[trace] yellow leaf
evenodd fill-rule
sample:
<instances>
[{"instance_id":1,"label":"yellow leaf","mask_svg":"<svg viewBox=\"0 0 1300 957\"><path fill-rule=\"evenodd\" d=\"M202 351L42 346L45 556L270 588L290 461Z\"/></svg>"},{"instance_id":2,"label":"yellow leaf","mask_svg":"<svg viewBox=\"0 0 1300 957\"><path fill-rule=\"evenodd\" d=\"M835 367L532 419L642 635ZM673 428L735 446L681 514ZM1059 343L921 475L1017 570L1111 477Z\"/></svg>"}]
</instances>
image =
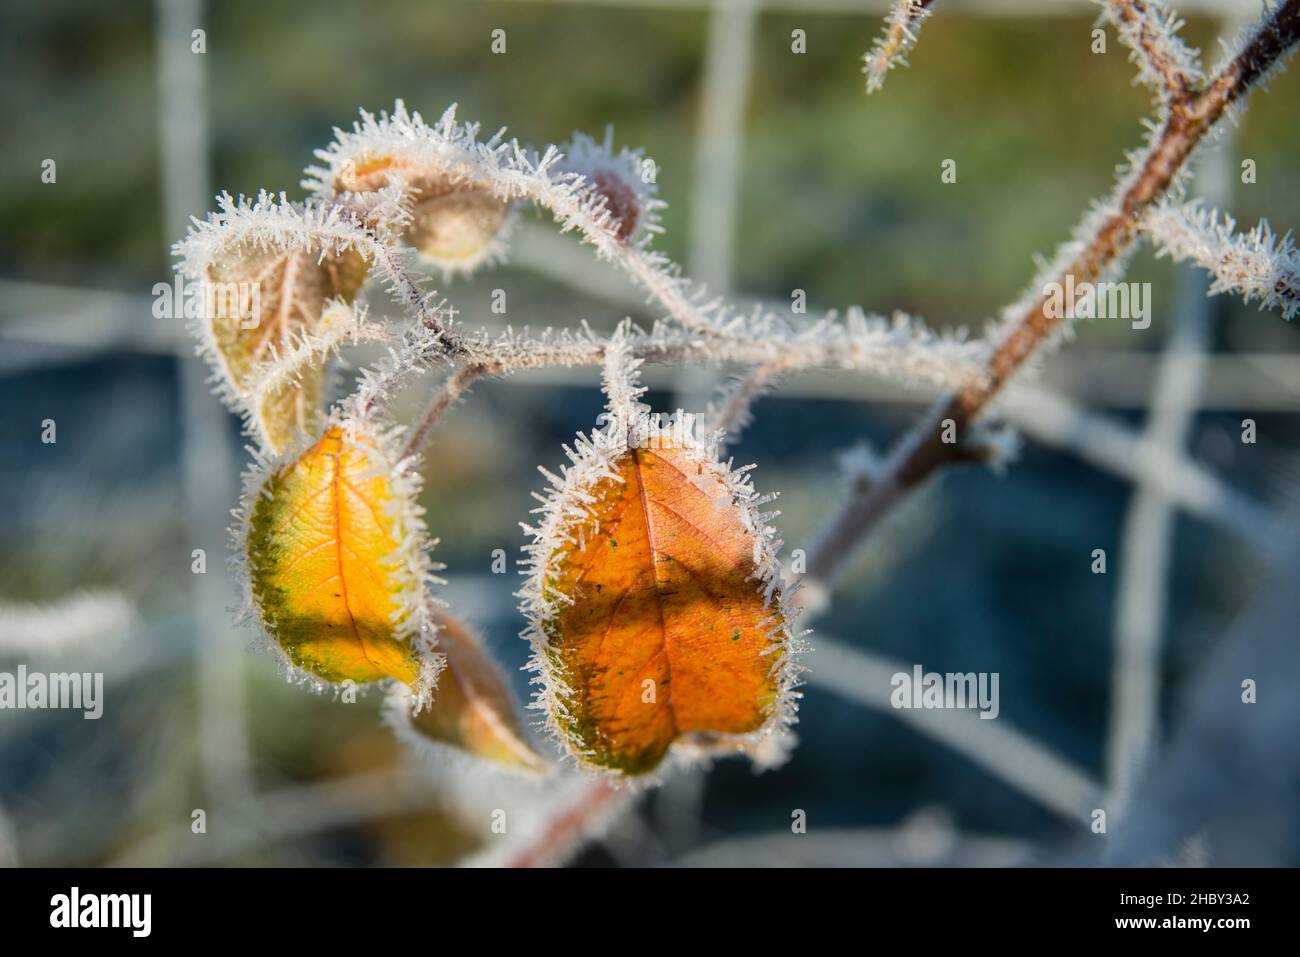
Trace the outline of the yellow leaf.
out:
<instances>
[{"instance_id":1,"label":"yellow leaf","mask_svg":"<svg viewBox=\"0 0 1300 957\"><path fill-rule=\"evenodd\" d=\"M459 620L444 611L436 611L431 614L438 625L438 650L445 658L445 666L430 704L412 716L408 697L402 695L397 704L398 711L389 718L400 731L408 729L421 739L444 744L497 763L533 771L541 770L545 764L530 745L518 717L513 697L494 664L485 652L477 635Z\"/></svg>"},{"instance_id":2,"label":"yellow leaf","mask_svg":"<svg viewBox=\"0 0 1300 957\"><path fill-rule=\"evenodd\" d=\"M788 634L768 557L765 533L754 528L750 488L691 442L658 437L652 446L600 454L587 445L594 462L582 462L553 500L549 512L558 523L537 533L541 551L534 553L542 583L534 639L555 725L580 760L596 767L628 774L647 773L659 765L673 745L707 752L743 749L784 719L790 684ZM564 520L577 500L584 503L580 519ZM586 465L590 479L573 478Z\"/></svg>"},{"instance_id":3,"label":"yellow leaf","mask_svg":"<svg viewBox=\"0 0 1300 957\"><path fill-rule=\"evenodd\" d=\"M417 611L422 593L421 570L408 555L408 542L424 530L405 500L407 491L376 444L340 426L332 426L314 446L270 472L248 510L246 544L251 596L264 628L296 667L328 681L370 682L387 676L411 685L421 681L421 654L408 638L417 630Z\"/></svg>"}]
</instances>

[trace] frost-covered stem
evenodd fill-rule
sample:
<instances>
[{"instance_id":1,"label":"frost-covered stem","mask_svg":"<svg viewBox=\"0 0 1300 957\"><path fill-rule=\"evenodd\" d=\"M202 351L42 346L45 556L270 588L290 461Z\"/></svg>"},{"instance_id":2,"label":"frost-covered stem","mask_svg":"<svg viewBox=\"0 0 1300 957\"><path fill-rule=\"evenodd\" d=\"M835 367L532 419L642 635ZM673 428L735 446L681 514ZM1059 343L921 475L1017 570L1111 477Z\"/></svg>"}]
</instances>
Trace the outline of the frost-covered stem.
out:
<instances>
[{"instance_id":1,"label":"frost-covered stem","mask_svg":"<svg viewBox=\"0 0 1300 957\"><path fill-rule=\"evenodd\" d=\"M1300 313L1300 259L1290 233L1277 238L1266 220L1262 221L1246 233L1238 233L1233 218L1193 202L1185 205L1165 203L1151 209L1142 221L1141 230L1156 246L1158 256L1169 256L1177 261L1193 263L1214 277L1209 290L1210 295L1231 291L1239 294L1247 304L1257 300L1261 308L1276 308L1288 320Z\"/></svg>"},{"instance_id":2,"label":"frost-covered stem","mask_svg":"<svg viewBox=\"0 0 1300 957\"><path fill-rule=\"evenodd\" d=\"M955 389L983 374L971 344L936 342L923 337L895 343L887 333L875 344L846 334L795 340L763 339L742 335L694 336L657 330L649 334L632 332L616 336L629 359L670 365L728 362L755 367L725 403L716 426L734 432L743 427L746 410L778 374L795 369L832 368L872 372L908 383ZM426 447L440 418L478 378L555 367L601 366L612 340L589 335L550 337L507 336L491 339L486 332L468 335L447 328L438 345L417 334L405 348L403 361L394 361L362 383L355 404L363 412L374 408L389 393L398 378L433 361L451 357L463 363L432 398L406 444L405 455L415 454Z\"/></svg>"},{"instance_id":3,"label":"frost-covered stem","mask_svg":"<svg viewBox=\"0 0 1300 957\"><path fill-rule=\"evenodd\" d=\"M1185 102L1195 90L1199 77L1194 53L1185 46L1176 34L1179 24L1159 0L1105 0L1107 14L1115 25L1122 41L1132 49L1134 61L1139 65L1142 80L1157 90L1165 104Z\"/></svg>"},{"instance_id":4,"label":"frost-covered stem","mask_svg":"<svg viewBox=\"0 0 1300 957\"><path fill-rule=\"evenodd\" d=\"M1054 281L1062 288L1070 276L1075 284L1095 281L1130 248L1144 213L1167 192L1197 147L1226 111L1252 88L1300 38L1300 0L1289 0L1261 23L1239 53L1229 60L1203 90L1172 106L1145 156L1118 188L1109 214L1103 217ZM991 355L986 378L956 392L895 451L882 477L855 492L828 525L809 554L807 577L813 584L831 582L842 570L858 543L874 528L882 516L936 472L962 456L962 441L970 424L1035 351L1057 331L1063 319L1048 307L1048 293L1040 290ZM947 443L945 421L951 420L959 441Z\"/></svg>"},{"instance_id":5,"label":"frost-covered stem","mask_svg":"<svg viewBox=\"0 0 1300 957\"><path fill-rule=\"evenodd\" d=\"M710 424L711 430L720 430L726 433L728 441L735 441L741 432L752 420L751 410L753 405L788 367L787 360L775 360L755 367L735 385L725 398Z\"/></svg>"},{"instance_id":6,"label":"frost-covered stem","mask_svg":"<svg viewBox=\"0 0 1300 957\"><path fill-rule=\"evenodd\" d=\"M631 334L626 341L632 357L660 364L728 362L751 366L780 360L790 371L816 368L875 373L911 384L959 388L982 376L986 351L978 344L937 341L919 337L896 341L889 335L857 337L839 334L809 337L767 338L746 335L705 337L659 332ZM459 346L466 361L496 362L502 374L530 369L600 365L604 360L606 340L594 337L517 337L505 342L480 338L461 337Z\"/></svg>"},{"instance_id":7,"label":"frost-covered stem","mask_svg":"<svg viewBox=\"0 0 1300 957\"><path fill-rule=\"evenodd\" d=\"M585 838L592 821L622 802L630 801L630 792L616 787L602 780L591 784L549 821L544 831L536 840L513 857L506 866L513 868L543 867L563 857Z\"/></svg>"},{"instance_id":8,"label":"frost-covered stem","mask_svg":"<svg viewBox=\"0 0 1300 957\"><path fill-rule=\"evenodd\" d=\"M875 42L871 51L864 58L863 72L867 77L867 93L874 93L882 87L888 72L897 66L906 65L906 55L915 44L921 24L930 14L933 0L898 0L892 7L885 20L885 31Z\"/></svg>"},{"instance_id":9,"label":"frost-covered stem","mask_svg":"<svg viewBox=\"0 0 1300 957\"><path fill-rule=\"evenodd\" d=\"M420 453L427 447L435 427L442 417L464 394L476 380L490 374L494 370L488 364L473 364L460 367L448 377L437 392L413 429L401 455L403 459Z\"/></svg>"},{"instance_id":10,"label":"frost-covered stem","mask_svg":"<svg viewBox=\"0 0 1300 957\"><path fill-rule=\"evenodd\" d=\"M710 336L720 334L717 326L691 298L687 293L688 286L676 277L655 266L644 249L622 244L615 259L643 288L657 302L666 310L667 316L689 331Z\"/></svg>"},{"instance_id":11,"label":"frost-covered stem","mask_svg":"<svg viewBox=\"0 0 1300 957\"><path fill-rule=\"evenodd\" d=\"M403 265L391 247L377 239L367 250L382 274L388 279L393 293L423 327L431 333L446 356L453 357L459 354L459 339L450 328L449 321L455 314L442 302L434 302L435 293L426 293L415 276Z\"/></svg>"},{"instance_id":12,"label":"frost-covered stem","mask_svg":"<svg viewBox=\"0 0 1300 957\"><path fill-rule=\"evenodd\" d=\"M985 349L978 344L934 336L926 330L876 319L876 324L813 330L813 334L763 337L743 331L707 336L665 331L661 326L648 333L623 328L612 338L599 338L585 328L578 334L532 336L510 333L494 337L484 330L467 334L449 325L454 310L444 302L434 305L405 272L398 273L404 283L396 292L426 306L423 316L406 334L406 341L364 377L349 404L363 415L380 405L402 379L444 359L461 363L459 370L443 383L408 439L405 454L414 454L426 447L441 416L478 378L553 367L599 366L604 364L609 346L616 340L629 359L672 365L691 363L731 363L754 367L754 380L741 384L741 394L732 397L722 414L725 429L740 428L744 411L776 374L791 370L820 368L871 372L916 386L958 388L981 377Z\"/></svg>"},{"instance_id":13,"label":"frost-covered stem","mask_svg":"<svg viewBox=\"0 0 1300 957\"><path fill-rule=\"evenodd\" d=\"M348 402L357 415L364 417L382 405L403 378L427 368L437 359L455 360L465 358L465 339L451 326L457 310L445 300L435 301L436 293L425 293L418 280L403 266L398 256L382 242L376 242L368 251L375 266L388 281L391 292L414 318L414 324L406 329L400 349L395 349L373 369L366 373Z\"/></svg>"}]
</instances>

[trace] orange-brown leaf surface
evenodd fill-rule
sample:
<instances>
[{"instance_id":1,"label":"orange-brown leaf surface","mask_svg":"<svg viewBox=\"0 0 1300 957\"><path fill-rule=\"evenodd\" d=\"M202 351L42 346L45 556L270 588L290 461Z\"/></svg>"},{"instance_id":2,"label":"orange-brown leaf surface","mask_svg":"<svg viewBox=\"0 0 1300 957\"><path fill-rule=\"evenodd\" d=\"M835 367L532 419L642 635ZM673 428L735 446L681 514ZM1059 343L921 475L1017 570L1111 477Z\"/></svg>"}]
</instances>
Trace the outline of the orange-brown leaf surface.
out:
<instances>
[{"instance_id":1,"label":"orange-brown leaf surface","mask_svg":"<svg viewBox=\"0 0 1300 957\"><path fill-rule=\"evenodd\" d=\"M301 456L274 472L250 508L247 547L252 593L264 626L295 666L329 681L352 680L361 684L389 676L410 684L420 676L420 664L400 630L414 591L421 587L402 560L403 518L392 479L384 471L380 455L365 441L335 426Z\"/></svg>"},{"instance_id":2,"label":"orange-brown leaf surface","mask_svg":"<svg viewBox=\"0 0 1300 957\"><path fill-rule=\"evenodd\" d=\"M445 657L445 665L431 703L411 719L411 728L420 735L492 761L533 770L542 769L543 762L529 744L518 716L513 697L494 664L485 652L478 636L459 620L444 612L435 612L433 618L439 624L438 649Z\"/></svg>"},{"instance_id":3,"label":"orange-brown leaf surface","mask_svg":"<svg viewBox=\"0 0 1300 957\"><path fill-rule=\"evenodd\" d=\"M562 708L557 720L575 752L594 765L630 774L645 773L660 763L675 740L707 745L761 729L772 714L781 691L777 666L786 650L771 651L774 630L781 624L777 608L765 605L762 586L755 578L755 533L746 529L740 507L733 502L714 507L729 491L691 448L658 447L630 449L612 464L618 478L603 477L590 489L592 521L582 529L586 548L563 550L547 572L548 588L569 597L569 602L556 602L542 626L551 671L564 686L555 690Z\"/></svg>"}]
</instances>

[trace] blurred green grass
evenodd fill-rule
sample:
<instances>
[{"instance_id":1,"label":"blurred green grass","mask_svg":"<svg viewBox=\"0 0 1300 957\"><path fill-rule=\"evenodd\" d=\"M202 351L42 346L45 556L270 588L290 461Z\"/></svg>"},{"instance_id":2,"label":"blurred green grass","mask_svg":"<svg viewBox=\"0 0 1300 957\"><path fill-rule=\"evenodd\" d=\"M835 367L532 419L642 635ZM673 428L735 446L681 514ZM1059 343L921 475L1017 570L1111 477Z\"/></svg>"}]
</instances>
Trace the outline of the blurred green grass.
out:
<instances>
[{"instance_id":1,"label":"blurred green grass","mask_svg":"<svg viewBox=\"0 0 1300 957\"><path fill-rule=\"evenodd\" d=\"M796 287L808 289L815 303L915 310L941 324L978 323L1016 295L1030 274L1031 257L1063 240L1086 203L1106 190L1124 150L1138 145L1148 102L1113 35L1106 56L1089 52L1088 18L974 18L957 13L932 19L908 69L894 71L882 95L863 96L858 59L877 26L871 17L769 15L762 18L754 55L746 120L736 286L747 292L785 298ZM214 190L253 193L264 187L300 195L301 170L336 125L349 125L359 107L382 110L399 97L430 116L459 101L462 116L540 144L615 122L619 141L643 146L660 162L662 192L670 203L664 249L680 260L684 251L707 16L699 11L646 11L575 4L466 3L412 4L388 0L364 5L267 3L211 5L207 38ZM10 276L128 288L166 272L160 244L151 4L135 2L108 6L90 3L26 4L7 12L2 105L12 147L0 156L0 221L6 223L0 250ZM1300 130L1292 120L1297 78L1286 73L1252 104L1237 148L1258 162L1260 183L1240 189L1235 206L1244 222L1267 213L1281 229L1300 219ZM36 171L46 155L60 160L59 187L43 188ZM1212 48L1213 23L1194 19L1187 32L1201 47ZM490 54L489 33L498 26L507 29L508 54ZM958 161L958 183L940 184L939 163L947 157ZM790 30L807 30L809 53L790 53Z\"/></svg>"}]
</instances>

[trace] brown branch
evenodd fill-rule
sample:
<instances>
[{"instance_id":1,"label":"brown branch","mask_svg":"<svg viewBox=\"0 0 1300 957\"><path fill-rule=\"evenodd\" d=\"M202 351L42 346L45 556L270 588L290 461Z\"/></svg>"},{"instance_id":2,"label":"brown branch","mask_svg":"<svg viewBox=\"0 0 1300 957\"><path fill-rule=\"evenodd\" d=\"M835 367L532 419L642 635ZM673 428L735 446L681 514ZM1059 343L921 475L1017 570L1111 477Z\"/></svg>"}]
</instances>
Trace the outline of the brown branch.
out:
<instances>
[{"instance_id":1,"label":"brown branch","mask_svg":"<svg viewBox=\"0 0 1300 957\"><path fill-rule=\"evenodd\" d=\"M877 91L882 87L888 72L897 66L906 64L906 55L915 44L921 24L929 15L933 0L900 0L892 6L885 19L885 30L875 42L871 51L865 56L863 72L867 77L867 90L869 94Z\"/></svg>"},{"instance_id":2,"label":"brown branch","mask_svg":"<svg viewBox=\"0 0 1300 957\"><path fill-rule=\"evenodd\" d=\"M475 381L494 372L494 368L487 364L472 364L460 367L448 377L436 393L407 440L401 457L405 458L422 452L428 445L435 427L442 417L464 394Z\"/></svg>"},{"instance_id":3,"label":"brown branch","mask_svg":"<svg viewBox=\"0 0 1300 957\"><path fill-rule=\"evenodd\" d=\"M1170 104L1184 103L1194 94L1199 72L1195 64L1195 56L1176 36L1177 24L1171 21L1162 4L1141 0L1107 0L1107 13L1114 22L1122 40L1132 48L1135 59L1142 71L1144 80L1157 87L1164 101Z\"/></svg>"},{"instance_id":4,"label":"brown branch","mask_svg":"<svg viewBox=\"0 0 1300 957\"><path fill-rule=\"evenodd\" d=\"M531 868L552 865L569 853L586 837L596 821L619 804L629 799L629 792L618 788L605 781L596 781L586 787L571 804L549 822L539 838L510 859L507 866L513 868Z\"/></svg>"},{"instance_id":5,"label":"brown branch","mask_svg":"<svg viewBox=\"0 0 1300 957\"><path fill-rule=\"evenodd\" d=\"M1063 287L1071 276L1075 284L1095 281L1128 250L1134 240L1142 214L1169 189L1207 133L1241 97L1273 67L1300 39L1300 0L1287 0L1203 89L1169 104L1168 115L1144 159L1118 189L1118 201L1056 280ZM823 588L837 577L855 549L885 514L938 471L961 456L961 440L970 424L1028 359L1059 328L1063 319L1048 307L1048 296L1041 291L992 354L987 377L954 393L923 426L896 448L880 480L850 496L841 512L833 518L809 554L807 578ZM952 420L958 442L945 442L945 421Z\"/></svg>"}]
</instances>

